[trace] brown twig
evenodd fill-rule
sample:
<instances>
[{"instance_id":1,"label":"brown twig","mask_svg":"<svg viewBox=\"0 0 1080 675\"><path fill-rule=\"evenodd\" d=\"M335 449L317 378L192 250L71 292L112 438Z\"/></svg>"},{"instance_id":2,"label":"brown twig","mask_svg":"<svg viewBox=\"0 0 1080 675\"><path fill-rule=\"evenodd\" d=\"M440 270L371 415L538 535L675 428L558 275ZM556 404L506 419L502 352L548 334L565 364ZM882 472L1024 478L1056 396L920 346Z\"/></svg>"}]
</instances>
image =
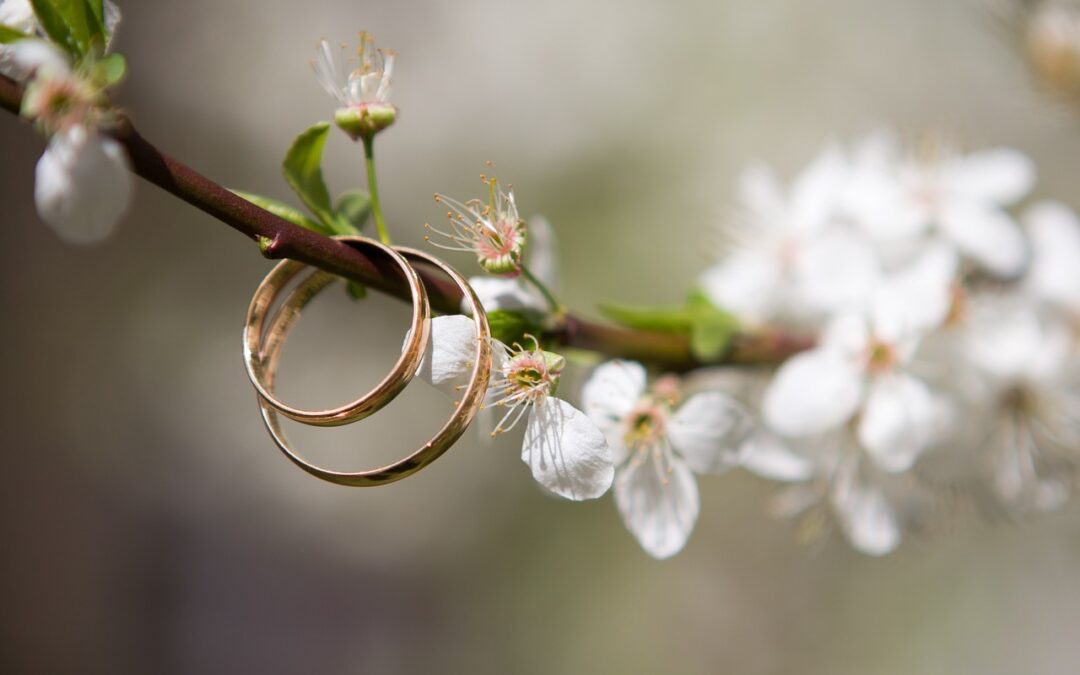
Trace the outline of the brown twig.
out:
<instances>
[{"instance_id":1,"label":"brown twig","mask_svg":"<svg viewBox=\"0 0 1080 675\"><path fill-rule=\"evenodd\" d=\"M126 117L111 133L127 150L136 174L258 242L264 256L272 259L291 258L331 272L404 300L410 299L408 289L399 271L391 261L368 255L356 249L286 221L236 195L192 169L163 153L141 136ZM547 336L563 345L600 352L613 357L635 359L669 370L683 371L702 364L692 357L688 338L679 334L626 329L598 324L568 314ZM812 345L807 338L777 333L764 332L739 335L723 359L724 363L762 364L775 363ZM433 308L442 312L458 312L462 293L453 283L428 269L418 269L428 289ZM0 107L19 115L23 92L22 87L11 79L0 75Z\"/></svg>"}]
</instances>

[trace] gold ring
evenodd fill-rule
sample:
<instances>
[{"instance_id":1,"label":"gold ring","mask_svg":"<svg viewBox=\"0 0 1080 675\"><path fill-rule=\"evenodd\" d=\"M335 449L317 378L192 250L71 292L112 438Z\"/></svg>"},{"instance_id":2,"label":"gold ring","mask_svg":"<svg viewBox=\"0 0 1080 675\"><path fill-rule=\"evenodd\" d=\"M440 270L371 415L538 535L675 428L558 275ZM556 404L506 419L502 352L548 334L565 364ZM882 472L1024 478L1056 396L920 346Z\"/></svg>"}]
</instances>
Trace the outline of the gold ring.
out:
<instances>
[{"instance_id":1,"label":"gold ring","mask_svg":"<svg viewBox=\"0 0 1080 675\"><path fill-rule=\"evenodd\" d=\"M422 361L430 330L430 308L426 291L416 272L406 259L390 247L368 238L351 236L337 238L351 245L363 244L380 250L392 259L401 270L409 287L413 304L410 331L401 355L394 367L372 391L346 405L326 410L305 410L283 403L272 394L273 376L267 374L267 365L260 346L264 340L276 340L272 334L276 331L288 332L301 307L337 278L332 274L317 270L302 284L305 301L282 306L272 328L264 339L263 330L269 310L286 285L309 266L289 259L276 265L256 290L248 309L244 330L244 358L248 376L262 400L291 419L315 426L338 426L367 417L384 406L401 392L415 374ZM285 339L282 334L278 349Z\"/></svg>"},{"instance_id":2,"label":"gold ring","mask_svg":"<svg viewBox=\"0 0 1080 675\"><path fill-rule=\"evenodd\" d=\"M411 248L397 247L397 251L407 259L422 261L440 269L460 287L470 308L477 335L475 356L469 381L451 416L435 436L407 457L380 468L355 472L342 472L326 469L310 463L293 450L282 429L277 411L260 396L259 402L265 424L276 444L291 461L309 474L336 484L350 486L375 486L394 482L417 472L445 453L465 431L482 405L489 384L492 360L490 331L486 315L478 298L466 279L446 263L425 252ZM281 348L290 326L300 310L313 296L305 286L310 284L313 289L319 282L317 272L295 290L279 311L262 346L261 355L267 387L272 390Z\"/></svg>"}]
</instances>

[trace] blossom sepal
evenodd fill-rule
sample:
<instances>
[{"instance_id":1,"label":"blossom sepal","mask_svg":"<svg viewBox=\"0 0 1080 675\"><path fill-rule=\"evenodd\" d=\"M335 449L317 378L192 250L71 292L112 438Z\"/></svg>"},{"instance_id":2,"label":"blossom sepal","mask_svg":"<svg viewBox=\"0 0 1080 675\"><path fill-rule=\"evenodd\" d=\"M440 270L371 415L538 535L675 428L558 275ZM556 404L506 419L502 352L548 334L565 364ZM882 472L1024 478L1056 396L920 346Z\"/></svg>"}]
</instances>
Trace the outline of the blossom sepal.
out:
<instances>
[{"instance_id":1,"label":"blossom sepal","mask_svg":"<svg viewBox=\"0 0 1080 675\"><path fill-rule=\"evenodd\" d=\"M337 126L354 140L369 139L395 122L397 113L396 107L387 103L371 103L357 106L339 108L335 111L334 121Z\"/></svg>"}]
</instances>

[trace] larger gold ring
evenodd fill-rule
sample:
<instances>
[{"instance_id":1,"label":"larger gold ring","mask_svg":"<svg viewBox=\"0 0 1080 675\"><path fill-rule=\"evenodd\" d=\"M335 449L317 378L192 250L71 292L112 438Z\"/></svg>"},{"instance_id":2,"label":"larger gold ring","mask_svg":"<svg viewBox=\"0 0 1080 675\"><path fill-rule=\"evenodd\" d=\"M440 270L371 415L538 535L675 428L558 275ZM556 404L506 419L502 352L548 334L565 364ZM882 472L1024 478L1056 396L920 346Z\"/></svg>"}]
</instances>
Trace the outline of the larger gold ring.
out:
<instances>
[{"instance_id":1,"label":"larger gold ring","mask_svg":"<svg viewBox=\"0 0 1080 675\"><path fill-rule=\"evenodd\" d=\"M401 270L410 290L413 304L410 331L401 355L394 367L372 391L346 405L326 410L305 410L283 403L274 396L261 348L264 339L263 330L268 312L288 283L309 266L288 259L274 267L257 289L249 306L244 329L244 359L248 375L260 397L270 405L291 419L315 426L337 426L361 419L376 412L401 392L415 374L421 363L428 340L430 327L430 309L426 290L412 266L391 247L364 237L351 236L337 238L351 245L360 244L378 249L391 258ZM304 305L335 279L334 275L317 269L301 286L308 297ZM283 312L299 312L296 303L290 308L283 305L275 322L279 327L269 329L271 334L282 327L286 332L295 320L295 316L289 321L280 321Z\"/></svg>"},{"instance_id":2,"label":"larger gold ring","mask_svg":"<svg viewBox=\"0 0 1080 675\"><path fill-rule=\"evenodd\" d=\"M482 405L490 379L492 346L486 314L478 298L466 279L446 263L423 251L399 246L397 251L407 259L425 262L441 270L460 287L470 308L476 331L476 352L469 381L451 416L433 438L405 458L379 468L355 472L342 472L326 469L310 463L293 450L281 426L277 411L263 397L259 398L263 419L274 441L290 461L311 475L336 484L350 486L375 486L394 482L417 472L445 453L465 431ZM281 349L291 326L299 312L314 295L310 291L319 284L316 274L295 289L273 320L260 352L266 388L272 390Z\"/></svg>"}]
</instances>

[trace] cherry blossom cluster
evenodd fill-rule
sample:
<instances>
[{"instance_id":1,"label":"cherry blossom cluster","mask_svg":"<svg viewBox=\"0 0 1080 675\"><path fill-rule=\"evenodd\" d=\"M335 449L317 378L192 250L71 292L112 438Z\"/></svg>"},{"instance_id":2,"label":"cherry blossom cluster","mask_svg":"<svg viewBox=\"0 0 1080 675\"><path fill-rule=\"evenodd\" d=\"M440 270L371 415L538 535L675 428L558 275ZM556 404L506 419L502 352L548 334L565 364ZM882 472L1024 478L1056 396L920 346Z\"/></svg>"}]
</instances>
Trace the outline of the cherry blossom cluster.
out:
<instances>
[{"instance_id":1,"label":"cherry blossom cluster","mask_svg":"<svg viewBox=\"0 0 1080 675\"><path fill-rule=\"evenodd\" d=\"M121 145L101 132L115 122L105 92L123 77L123 59L108 53L112 37L121 17L119 9L109 0L102 4L102 40L88 45L85 50L65 49L55 41L51 41L29 0L0 0L0 26L23 38L8 44L0 44L0 73L26 84L22 114L34 121L50 141L36 168L35 200L39 214L63 239L75 243L91 243L107 237L126 210L130 199L132 184L128 159Z\"/></svg>"},{"instance_id":2,"label":"cherry blossom cluster","mask_svg":"<svg viewBox=\"0 0 1080 675\"><path fill-rule=\"evenodd\" d=\"M700 512L696 475L722 472L736 466L787 485L773 502L776 513L800 520L802 534L815 537L834 523L858 550L877 556L894 550L905 531L926 527L946 500L962 493L1019 514L1058 508L1074 490L1080 435L1080 364L1075 347L1080 307L1080 219L1062 203L1042 201L1015 208L1034 187L1033 162L1014 150L999 148L964 154L940 142L909 150L887 134L877 134L847 149L828 147L786 187L766 166L749 167L740 178L740 207L724 228L729 243L718 261L701 275L700 290L718 309L734 314L744 331L778 327L815 336L815 347L783 362L772 373L712 367L678 378L660 373L651 380L642 363L612 360L593 369L579 395L581 410L555 395L566 360L539 347L501 346L490 407L502 413L494 433L507 431L529 411L521 456L543 488L569 499L595 498L612 487L618 512L646 551L659 558L682 550ZM554 282L553 237L545 220L538 218L518 226L531 231L527 261L539 260L543 273L473 279L488 311L552 312L537 288ZM471 327L461 316L435 320L433 361L436 384L452 383L468 375ZM455 209L450 218L498 240L489 209ZM474 250L483 264L490 241Z\"/></svg>"},{"instance_id":3,"label":"cherry blossom cluster","mask_svg":"<svg viewBox=\"0 0 1080 675\"><path fill-rule=\"evenodd\" d=\"M553 329L568 316L558 297L557 244L552 226L541 217L522 218L513 188L485 174L481 196L462 200L436 194L448 224L427 228L432 245L472 254L485 274L470 279L492 325L493 367L481 423L493 437L523 428L521 458L543 490L569 500L595 499L611 491L623 523L649 555L666 559L684 548L701 512L697 476L740 468L782 484L773 511L800 522L802 535L813 538L834 525L859 551L878 556L896 549L905 534L925 527L959 497L987 502L1015 515L1057 509L1077 488L1080 444L1080 220L1064 203L1030 200L1035 178L1034 163L1017 151L1001 148L965 153L939 140L908 147L882 132L848 147L829 146L786 186L767 166L751 166L739 178L739 207L721 228L727 242L714 264L703 272L686 308L665 315L664 330L683 331L700 363L718 361L731 334L779 331L810 337L813 347L767 369L708 367L676 376L630 360L597 361L559 352ZM27 0L0 0L0 72L27 85L22 111L51 140L37 167L35 197L41 217L68 241L88 242L107 236L127 205L131 188L128 158L108 132L118 122L105 93L123 76L124 61L108 49L120 14L111 2L85 0L80 34L63 22L42 23ZM283 219L324 234L357 234L371 214L383 242L389 242L374 173L373 138L397 119L389 94L395 53L379 50L364 32L354 58L320 43L313 66L319 83L335 100L334 123L354 141L363 140L370 192L349 191L332 203L319 166L330 123L318 123L298 136L284 162L286 177L313 217L274 199L242 195ZM474 366L475 337L473 320L456 315L434 318L421 376L454 399L464 388ZM559 387L571 367L588 372L578 392ZM650 328L650 313L637 313L637 328ZM51 0L55 13L76 7Z\"/></svg>"}]
</instances>

